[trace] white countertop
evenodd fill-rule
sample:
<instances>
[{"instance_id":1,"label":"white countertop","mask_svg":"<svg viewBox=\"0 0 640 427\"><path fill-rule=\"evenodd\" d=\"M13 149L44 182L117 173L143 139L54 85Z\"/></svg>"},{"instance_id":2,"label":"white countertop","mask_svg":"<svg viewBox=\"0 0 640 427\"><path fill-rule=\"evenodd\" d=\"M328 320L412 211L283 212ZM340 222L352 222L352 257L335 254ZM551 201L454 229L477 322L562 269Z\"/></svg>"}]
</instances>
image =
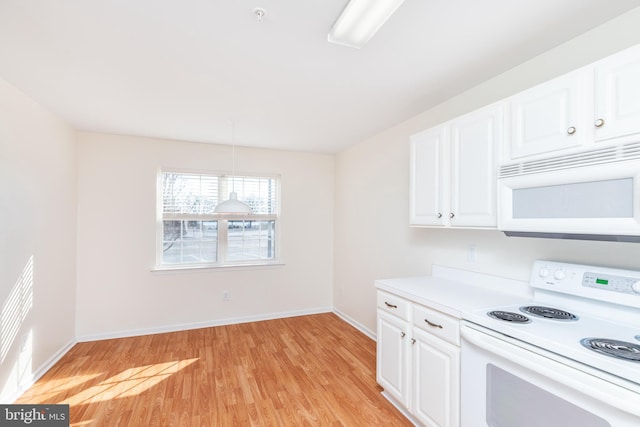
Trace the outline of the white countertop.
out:
<instances>
[{"instance_id":1,"label":"white countertop","mask_svg":"<svg viewBox=\"0 0 640 427\"><path fill-rule=\"evenodd\" d=\"M460 319L464 317L463 313L485 308L492 308L507 305L524 304L531 299L531 292L528 283L484 274L459 270L446 267L434 266L432 276L411 277L375 280L376 288L402 297Z\"/></svg>"}]
</instances>

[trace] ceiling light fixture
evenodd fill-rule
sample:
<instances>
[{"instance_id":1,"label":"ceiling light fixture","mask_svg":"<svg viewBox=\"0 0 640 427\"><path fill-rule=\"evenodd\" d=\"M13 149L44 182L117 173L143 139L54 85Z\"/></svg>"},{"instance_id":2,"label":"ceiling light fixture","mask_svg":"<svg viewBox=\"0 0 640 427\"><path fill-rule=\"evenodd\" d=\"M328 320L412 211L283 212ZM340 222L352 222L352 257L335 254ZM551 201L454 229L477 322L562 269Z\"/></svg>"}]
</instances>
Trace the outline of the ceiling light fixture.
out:
<instances>
[{"instance_id":1,"label":"ceiling light fixture","mask_svg":"<svg viewBox=\"0 0 640 427\"><path fill-rule=\"evenodd\" d=\"M252 208L246 204L238 200L235 190L235 125L233 121L231 122L232 132L232 190L229 195L229 199L220 203L215 206L214 213L220 213L247 214L252 214Z\"/></svg>"},{"instance_id":2,"label":"ceiling light fixture","mask_svg":"<svg viewBox=\"0 0 640 427\"><path fill-rule=\"evenodd\" d=\"M364 46L369 40L393 14L405 0L350 0L337 19L328 35L328 41L334 43L358 49Z\"/></svg>"},{"instance_id":3,"label":"ceiling light fixture","mask_svg":"<svg viewBox=\"0 0 640 427\"><path fill-rule=\"evenodd\" d=\"M256 17L257 22L260 23L262 22L265 14L265 10L260 8L257 8L253 10Z\"/></svg>"}]
</instances>

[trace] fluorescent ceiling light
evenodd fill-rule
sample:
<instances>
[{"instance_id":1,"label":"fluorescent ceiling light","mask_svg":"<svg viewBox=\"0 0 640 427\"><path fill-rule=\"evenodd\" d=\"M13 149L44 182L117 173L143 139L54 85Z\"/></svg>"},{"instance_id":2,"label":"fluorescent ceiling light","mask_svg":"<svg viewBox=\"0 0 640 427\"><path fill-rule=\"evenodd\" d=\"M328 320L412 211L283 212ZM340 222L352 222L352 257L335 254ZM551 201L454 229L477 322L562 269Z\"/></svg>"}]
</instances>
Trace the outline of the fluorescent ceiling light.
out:
<instances>
[{"instance_id":1,"label":"fluorescent ceiling light","mask_svg":"<svg viewBox=\"0 0 640 427\"><path fill-rule=\"evenodd\" d=\"M355 48L362 48L369 40L382 26L405 0L350 0L334 24L328 36L329 42Z\"/></svg>"}]
</instances>

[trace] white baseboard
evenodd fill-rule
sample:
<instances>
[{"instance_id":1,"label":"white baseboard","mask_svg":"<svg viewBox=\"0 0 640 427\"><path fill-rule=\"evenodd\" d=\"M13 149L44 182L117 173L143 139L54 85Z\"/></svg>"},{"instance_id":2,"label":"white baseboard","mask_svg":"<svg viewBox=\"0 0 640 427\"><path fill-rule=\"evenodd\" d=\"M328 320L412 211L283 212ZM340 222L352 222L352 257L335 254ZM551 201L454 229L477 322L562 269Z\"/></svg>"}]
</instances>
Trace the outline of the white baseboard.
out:
<instances>
[{"instance_id":1,"label":"white baseboard","mask_svg":"<svg viewBox=\"0 0 640 427\"><path fill-rule=\"evenodd\" d=\"M372 331L362 324L346 314L340 310L334 307L333 312L345 321L350 324L376 342L376 333Z\"/></svg>"},{"instance_id":2,"label":"white baseboard","mask_svg":"<svg viewBox=\"0 0 640 427\"><path fill-rule=\"evenodd\" d=\"M11 403L15 401L25 392L31 387L50 369L75 345L77 341L72 340L63 346L43 363L43 364L36 368L33 372L30 379L26 382L20 385L16 390L12 390L9 394L0 396L0 402L7 403Z\"/></svg>"},{"instance_id":3,"label":"white baseboard","mask_svg":"<svg viewBox=\"0 0 640 427\"><path fill-rule=\"evenodd\" d=\"M381 393L383 397L384 397L416 427L420 427L421 425L408 411L405 407L398 403L393 397L388 394L383 390Z\"/></svg>"},{"instance_id":4,"label":"white baseboard","mask_svg":"<svg viewBox=\"0 0 640 427\"><path fill-rule=\"evenodd\" d=\"M322 307L314 309L284 312L272 313L261 315L237 317L201 322L163 326L159 327L120 331L102 334L85 335L77 337L78 342L98 341L108 339L122 338L172 332L235 324L277 319L330 312L334 311L332 307Z\"/></svg>"},{"instance_id":5,"label":"white baseboard","mask_svg":"<svg viewBox=\"0 0 640 427\"><path fill-rule=\"evenodd\" d=\"M77 342L76 340L71 340L64 346L60 349L53 355L34 372L34 377L33 384L39 379L61 359Z\"/></svg>"}]
</instances>

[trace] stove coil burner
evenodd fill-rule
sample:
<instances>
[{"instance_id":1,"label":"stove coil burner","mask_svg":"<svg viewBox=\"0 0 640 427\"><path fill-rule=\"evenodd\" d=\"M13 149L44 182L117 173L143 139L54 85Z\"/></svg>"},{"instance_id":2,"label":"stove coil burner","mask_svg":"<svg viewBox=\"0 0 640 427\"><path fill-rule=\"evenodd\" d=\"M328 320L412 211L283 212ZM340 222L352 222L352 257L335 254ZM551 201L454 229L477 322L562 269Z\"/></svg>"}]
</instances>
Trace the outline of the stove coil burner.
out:
<instances>
[{"instance_id":1,"label":"stove coil burner","mask_svg":"<svg viewBox=\"0 0 640 427\"><path fill-rule=\"evenodd\" d=\"M491 317L500 320L508 321L514 323L519 323L523 324L532 322L529 318L521 314L512 312L502 311L492 311L486 314Z\"/></svg>"},{"instance_id":2,"label":"stove coil burner","mask_svg":"<svg viewBox=\"0 0 640 427\"><path fill-rule=\"evenodd\" d=\"M636 362L640 362L640 345L628 342L602 338L584 338L579 342L585 347L596 352L615 358L628 360Z\"/></svg>"},{"instance_id":3,"label":"stove coil burner","mask_svg":"<svg viewBox=\"0 0 640 427\"><path fill-rule=\"evenodd\" d=\"M549 319L567 321L574 321L578 320L578 317L569 312L564 311L559 309L541 306L527 306L519 308L521 311L538 317Z\"/></svg>"}]
</instances>

